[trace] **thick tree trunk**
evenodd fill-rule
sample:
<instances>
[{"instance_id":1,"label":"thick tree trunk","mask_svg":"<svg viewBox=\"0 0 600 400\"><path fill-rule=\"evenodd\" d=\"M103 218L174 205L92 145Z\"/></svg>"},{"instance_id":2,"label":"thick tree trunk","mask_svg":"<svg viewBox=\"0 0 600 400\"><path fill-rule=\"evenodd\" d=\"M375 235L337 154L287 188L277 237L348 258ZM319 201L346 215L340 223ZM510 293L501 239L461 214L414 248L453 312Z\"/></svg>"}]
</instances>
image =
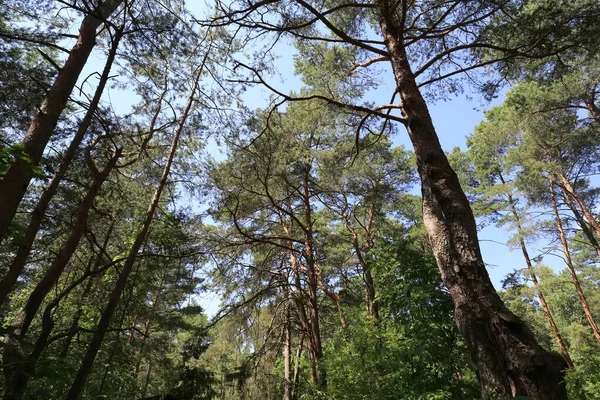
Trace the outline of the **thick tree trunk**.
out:
<instances>
[{"instance_id":1,"label":"thick tree trunk","mask_svg":"<svg viewBox=\"0 0 600 400\"><path fill-rule=\"evenodd\" d=\"M569 354L568 349L562 338L554 319L550 311L542 291L539 287L539 283L530 257L525 242L525 235L513 196L508 192L508 198L510 209L516 224L519 243L530 275L544 312L563 356L569 368L573 368L574 366ZM499 178L503 184L507 184L500 173Z\"/></svg>"},{"instance_id":2,"label":"thick tree trunk","mask_svg":"<svg viewBox=\"0 0 600 400\"><path fill-rule=\"evenodd\" d=\"M30 158L33 165L38 165L47 144L66 105L67 101L96 43L96 32L106 19L112 15L122 2L122 0L107 0L102 2L84 18L80 27L77 41L33 119L22 143L26 153ZM22 159L14 162L0 182L0 194L3 205L0 209L0 241L5 237L9 226L26 191L32 176L31 166Z\"/></svg>"},{"instance_id":3,"label":"thick tree trunk","mask_svg":"<svg viewBox=\"0 0 600 400\"><path fill-rule=\"evenodd\" d=\"M78 371L65 400L77 400L81 395L94 362L110 324L114 312L131 273L139 251L146 237L155 214L162 193L166 185L179 140L191 109L195 101L196 92L198 88L199 80L208 56L208 52L196 73L188 100L177 129L172 140L171 147L161 177L143 221L142 225L129 252L118 279L106 305Z\"/></svg>"},{"instance_id":4,"label":"thick tree trunk","mask_svg":"<svg viewBox=\"0 0 600 400\"><path fill-rule=\"evenodd\" d=\"M530 396L535 398L551 400L563 400L567 398L563 374L566 364L558 354L545 351L537 342L531 330L503 304L491 282L480 252L475 221L471 208L455 173L450 166L436 134L427 106L417 85L409 63L403 43L401 30L391 12L382 7L382 33L388 50L409 135L415 151L422 192L424 222L433 251L444 282L449 291L455 307L455 318L473 360L478 366L484 395L490 397Z\"/></svg>"},{"instance_id":5,"label":"thick tree trunk","mask_svg":"<svg viewBox=\"0 0 600 400\"><path fill-rule=\"evenodd\" d=\"M592 329L594 336L599 343L600 341L600 332L592 314L590 309L573 264L568 243L559 214L555 195L553 187L554 183L550 178L549 181L549 189L551 197L552 206L555 218L556 225L559 235L565 257L565 261L569 270L573 283L574 284L588 322Z\"/></svg>"},{"instance_id":6,"label":"thick tree trunk","mask_svg":"<svg viewBox=\"0 0 600 400\"><path fill-rule=\"evenodd\" d=\"M93 98L89 105L85 115L79 124L78 129L69 146L62 156L60 163L49 184L42 194L32 213L31 219L25 233L24 237L10 266L6 276L0 282L0 306L2 305L18 278L26 264L27 259L31 251L33 244L46 213L48 207L71 163L91 123L98 106L105 87L108 81L111 68L115 58L118 46L122 36L122 32L117 30L108 57Z\"/></svg>"}]
</instances>

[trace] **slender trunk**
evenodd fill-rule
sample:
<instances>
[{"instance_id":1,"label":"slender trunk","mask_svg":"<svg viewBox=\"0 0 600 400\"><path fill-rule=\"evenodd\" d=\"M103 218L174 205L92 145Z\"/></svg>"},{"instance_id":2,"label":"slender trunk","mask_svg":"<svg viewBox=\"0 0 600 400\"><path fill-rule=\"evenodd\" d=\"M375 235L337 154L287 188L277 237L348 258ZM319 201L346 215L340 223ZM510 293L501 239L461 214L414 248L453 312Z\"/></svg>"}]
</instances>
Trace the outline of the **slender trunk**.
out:
<instances>
[{"instance_id":1,"label":"slender trunk","mask_svg":"<svg viewBox=\"0 0 600 400\"><path fill-rule=\"evenodd\" d=\"M408 133L414 148L421 184L424 225L444 283L448 289L453 300L457 325L478 369L484 395L490 397L528 396L550 400L565 400L567 396L563 374L566 364L560 355L546 351L537 342L533 334L526 324L506 308L492 284L481 255L474 216L456 174L452 169L440 144L426 104L413 75L403 41L403 33L392 11L387 9L385 2L379 3L382 15L381 28L401 100Z\"/></svg>"},{"instance_id":2,"label":"slender trunk","mask_svg":"<svg viewBox=\"0 0 600 400\"><path fill-rule=\"evenodd\" d=\"M323 283L318 265L315 265L315 268L317 276L317 281L319 286L326 296L330 298L335 304L338 311L338 315L341 327L344 329L346 328L346 322L340 298L338 294L334 290L330 289Z\"/></svg>"},{"instance_id":3,"label":"slender trunk","mask_svg":"<svg viewBox=\"0 0 600 400\"><path fill-rule=\"evenodd\" d=\"M295 285L297 289L298 295L295 299L298 314L301 325L306 333L306 338L307 348L311 365L311 381L313 384L317 384L319 380L318 366L320 357L319 356L319 350L320 338L317 334L319 329L313 326L313 311L311 304L308 305L309 312L307 313L304 307L304 303L299 296L303 293L302 281L301 281L299 268L300 266L298 261L293 251L291 251L290 254L291 265L294 275ZM310 289L307 303L311 303Z\"/></svg>"},{"instance_id":4,"label":"slender trunk","mask_svg":"<svg viewBox=\"0 0 600 400\"><path fill-rule=\"evenodd\" d=\"M586 317L595 337L598 342L600 342L600 332L588 305L585 295L581 286L573 264L568 245L568 243L559 214L555 195L553 187L554 183L551 178L549 181L549 187L556 226L557 228L565 257L565 261L569 270L573 283L574 284Z\"/></svg>"},{"instance_id":5,"label":"slender trunk","mask_svg":"<svg viewBox=\"0 0 600 400\"><path fill-rule=\"evenodd\" d=\"M577 204L590 224L594 229L597 235L600 237L600 225L585 203L581 198L575 191L571 184L567 178L563 173L559 173L558 177L560 180L560 185L572 198Z\"/></svg>"},{"instance_id":6,"label":"slender trunk","mask_svg":"<svg viewBox=\"0 0 600 400\"><path fill-rule=\"evenodd\" d=\"M92 276L86 283L80 299L78 308L73 317L65 338L62 348L59 354L59 359L61 360L65 359L68 353L70 346L79 326L79 322L83 311L83 304L86 298L91 291L95 280ZM113 221L110 225L101 248L92 267L92 271L96 271L99 270L102 264L103 255L106 250L116 222Z\"/></svg>"},{"instance_id":7,"label":"slender trunk","mask_svg":"<svg viewBox=\"0 0 600 400\"><path fill-rule=\"evenodd\" d=\"M561 190L566 204L572 212L578 224L588 239L588 240L594 249L597 255L600 257L600 245L596 237L577 208L573 202L570 194L565 187L561 186Z\"/></svg>"},{"instance_id":8,"label":"slender trunk","mask_svg":"<svg viewBox=\"0 0 600 400\"><path fill-rule=\"evenodd\" d=\"M100 319L77 374L67 395L65 400L78 400L85 386L88 376L107 330L114 312L133 268L138 253L146 237L158 205L162 192L166 185L181 133L193 104L201 74L208 55L208 51L196 73L188 101L172 141L171 146L162 175L140 229L126 259L118 279Z\"/></svg>"},{"instance_id":9,"label":"slender trunk","mask_svg":"<svg viewBox=\"0 0 600 400\"><path fill-rule=\"evenodd\" d=\"M289 305L289 301L287 301L285 315L286 321L285 319L284 346L284 389L283 400L291 400L291 323Z\"/></svg>"},{"instance_id":10,"label":"slender trunk","mask_svg":"<svg viewBox=\"0 0 600 400\"><path fill-rule=\"evenodd\" d=\"M30 354L24 357L23 361L18 363L19 369L13 369L11 378L12 386L10 392L10 396L14 399L22 398L30 378L34 374L38 361L48 344L54 325L52 314L54 310L65 297L85 280L95 273L99 272L99 270L92 271L89 264L84 275L77 279L73 282L46 306L42 315L42 321L41 330ZM6 395L5 398L11 398Z\"/></svg>"},{"instance_id":11,"label":"slender trunk","mask_svg":"<svg viewBox=\"0 0 600 400\"><path fill-rule=\"evenodd\" d=\"M365 283L365 296L366 310L367 314L373 317L377 323L379 316L378 306L375 300L376 293L375 290L375 286L371 270L365 259L363 252L366 253L370 250L371 246L370 235L370 229L366 229L367 236L365 250L362 249L359 243L359 239L358 234L354 228L350 224L348 220L345 221L346 228L353 236L353 246L355 250L358 261L361 266L363 274L363 279ZM370 223L368 223L366 228L370 228Z\"/></svg>"},{"instance_id":12,"label":"slender trunk","mask_svg":"<svg viewBox=\"0 0 600 400\"><path fill-rule=\"evenodd\" d=\"M152 359L149 359L148 362L144 384L142 392L142 399L146 398L146 396L150 381L152 368Z\"/></svg>"},{"instance_id":13,"label":"slender trunk","mask_svg":"<svg viewBox=\"0 0 600 400\"><path fill-rule=\"evenodd\" d=\"M311 339L313 343L313 383L318 387L322 389L326 387L326 381L325 372L320 363L323 355L321 337L319 315L318 292L318 288L320 280L315 257L314 242L312 226L313 222L310 200L309 177L311 166L309 163L305 163L306 168L303 183L303 201L305 210L304 227L305 240L304 245L305 250L304 255L306 262L309 302L311 311L310 313ZM343 314L340 314L342 323L344 323L343 318ZM341 307L337 309L341 313Z\"/></svg>"},{"instance_id":14,"label":"slender trunk","mask_svg":"<svg viewBox=\"0 0 600 400\"><path fill-rule=\"evenodd\" d=\"M30 157L32 165L38 165L47 144L66 105L67 101L96 43L96 36L97 30L115 11L123 0L107 0L98 3L97 7L84 18L80 27L77 41L47 94L38 109L23 140L24 151ZM0 242L5 237L9 226L26 191L32 176L31 167L25 160L16 160L11 166L0 182L0 191L3 205L0 209Z\"/></svg>"},{"instance_id":15,"label":"slender trunk","mask_svg":"<svg viewBox=\"0 0 600 400\"><path fill-rule=\"evenodd\" d=\"M365 296L367 307L367 313L375 319L376 323L379 319L379 308L375 298L376 297L375 286L371 270L369 266L367 265L363 272L365 284Z\"/></svg>"},{"instance_id":16,"label":"slender trunk","mask_svg":"<svg viewBox=\"0 0 600 400\"><path fill-rule=\"evenodd\" d=\"M366 263L365 257L372 248L374 244L374 241L372 235L372 229L375 213L375 205L374 201L369 209L369 215L367 223L365 227L365 247L364 254L361 255L363 267L363 272L366 290L366 299L368 308L367 312L374 318L376 322L379 320L379 310L378 305L375 299L376 295L375 285L370 266Z\"/></svg>"},{"instance_id":17,"label":"slender trunk","mask_svg":"<svg viewBox=\"0 0 600 400\"><path fill-rule=\"evenodd\" d=\"M99 386L96 394L96 398L106 398L107 396L104 392L106 383L110 372L112 367L112 362L115 354L118 354L119 342L120 337L121 333L119 331L115 331L114 336L114 341L112 345L107 359L105 363L105 367L103 375ZM122 309L118 325L121 330L124 326L124 323L126 318L129 307L131 296L128 296Z\"/></svg>"},{"instance_id":18,"label":"slender trunk","mask_svg":"<svg viewBox=\"0 0 600 400\"><path fill-rule=\"evenodd\" d=\"M304 335L302 332L299 337L294 363L293 382L292 395L292 399L294 400L298 399L299 377L299 366L300 360L302 353L304 339Z\"/></svg>"},{"instance_id":19,"label":"slender trunk","mask_svg":"<svg viewBox=\"0 0 600 400\"><path fill-rule=\"evenodd\" d=\"M305 292L300 276L301 270L300 262L296 256L295 250L290 250L290 265L298 295L294 299L296 303L300 323L307 335L307 349L311 365L311 382L317 386L321 379L320 361L322 357L322 346L321 342L318 310L318 300L317 291L318 285L313 264L311 245L308 240L305 243L305 255L307 259L307 265L304 272L306 278L307 286ZM284 231L288 237L292 238L292 229L283 223L282 224ZM303 293L306 292L308 300L308 313L304 307L305 303ZM306 226L304 226L304 234L308 237L312 235L306 232ZM293 249L293 244L290 240L288 247ZM309 211L307 219L311 218Z\"/></svg>"},{"instance_id":20,"label":"slender trunk","mask_svg":"<svg viewBox=\"0 0 600 400\"><path fill-rule=\"evenodd\" d=\"M79 124L78 129L69 146L62 156L60 163L49 184L42 194L32 213L31 218L23 239L18 248L14 259L6 275L0 282L0 306L2 305L18 278L26 264L27 259L31 251L33 244L38 232L51 200L56 193L60 183L67 171L90 125L99 103L103 92L109 77L110 71L115 58L118 46L122 35L122 31L117 31L112 44L108 57L93 98L89 105L84 117Z\"/></svg>"},{"instance_id":21,"label":"slender trunk","mask_svg":"<svg viewBox=\"0 0 600 400\"><path fill-rule=\"evenodd\" d=\"M36 286L29 296L25 304L13 322L14 332L6 341L3 358L5 382L3 400L11 400L20 398L20 377L25 369L23 365L26 358L23 347L26 334L43 301L52 288L56 284L78 246L81 239L87 228L87 221L91 207L103 184L121 156L121 149L117 149L110 160L102 171L95 174L93 181L79 208L73 227L69 236L43 278Z\"/></svg>"},{"instance_id":22,"label":"slender trunk","mask_svg":"<svg viewBox=\"0 0 600 400\"><path fill-rule=\"evenodd\" d=\"M134 379L138 376L142 359L144 355L145 344L150 335L152 319L151 319L157 309L164 285L167 270L163 269L160 281L157 292L152 302L152 306L149 314L144 325L144 329L142 339L141 337L142 342L138 353L137 362L133 372Z\"/></svg>"},{"instance_id":23,"label":"slender trunk","mask_svg":"<svg viewBox=\"0 0 600 400\"><path fill-rule=\"evenodd\" d=\"M562 338L554 319L550 311L542 291L539 286L539 283L530 257L525 242L525 235L516 206L513 195L509 193L507 195L511 212L516 224L519 243L530 275L533 281L534 287L537 292L542 308L557 342L561 352L569 368L573 368L574 366L569 354L568 349ZM498 174L503 185L507 185L500 173Z\"/></svg>"}]
</instances>

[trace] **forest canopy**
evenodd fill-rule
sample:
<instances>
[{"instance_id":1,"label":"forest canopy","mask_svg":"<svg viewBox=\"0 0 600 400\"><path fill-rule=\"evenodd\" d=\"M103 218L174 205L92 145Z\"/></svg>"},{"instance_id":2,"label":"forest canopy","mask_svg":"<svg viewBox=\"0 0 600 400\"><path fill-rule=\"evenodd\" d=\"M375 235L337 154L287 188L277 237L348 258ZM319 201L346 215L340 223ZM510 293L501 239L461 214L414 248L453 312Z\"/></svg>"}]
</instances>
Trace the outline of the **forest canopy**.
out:
<instances>
[{"instance_id":1,"label":"forest canopy","mask_svg":"<svg viewBox=\"0 0 600 400\"><path fill-rule=\"evenodd\" d=\"M182 400L245 399L322 400L385 399L600 399L600 220L598 216L600 135L600 3L592 0L393 0L355 1L289 0L189 2L182 0L0 0L0 370L0 400L157 399L166 396ZM483 238L500 244L491 252ZM451 135L455 148L444 148Z\"/></svg>"}]
</instances>

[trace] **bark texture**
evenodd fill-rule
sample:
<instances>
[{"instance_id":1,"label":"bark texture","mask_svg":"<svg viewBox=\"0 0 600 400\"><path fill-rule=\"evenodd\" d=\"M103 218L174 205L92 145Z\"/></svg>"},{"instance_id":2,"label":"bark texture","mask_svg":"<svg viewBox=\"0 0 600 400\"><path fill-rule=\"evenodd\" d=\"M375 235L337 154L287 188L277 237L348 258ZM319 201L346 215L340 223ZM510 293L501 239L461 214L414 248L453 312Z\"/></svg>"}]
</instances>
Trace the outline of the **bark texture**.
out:
<instances>
[{"instance_id":1,"label":"bark texture","mask_svg":"<svg viewBox=\"0 0 600 400\"><path fill-rule=\"evenodd\" d=\"M34 209L23 239L5 277L0 282L0 307L10 292L25 266L34 242L51 200L56 193L60 183L67 171L92 121L109 78L111 68L114 61L119 43L122 36L122 32L118 31L115 36L108 57L93 98L89 105L85 115L79 124L78 129L69 146L62 157L60 163L49 184L43 192Z\"/></svg>"},{"instance_id":2,"label":"bark texture","mask_svg":"<svg viewBox=\"0 0 600 400\"><path fill-rule=\"evenodd\" d=\"M403 43L402 32L392 14L382 8L381 29L388 51L410 138L414 147L421 184L424 222L433 251L444 282L449 291L454 304L456 321L474 361L478 366L484 395L501 397L528 396L539 399L556 400L568 399L562 377L566 364L560 355L546 351L538 345L532 332L522 321L506 308L493 287L481 256L474 217L468 201L441 147L426 104L415 81Z\"/></svg>"},{"instance_id":3,"label":"bark texture","mask_svg":"<svg viewBox=\"0 0 600 400\"><path fill-rule=\"evenodd\" d=\"M26 154L30 157L33 165L38 165L40 161L45 148L67 103L69 97L96 43L96 36L97 30L116 10L123 0L107 0L101 2L84 18L81 24L77 41L40 106L30 125L22 143ZM0 191L2 203L0 210L0 241L4 239L20 203L26 191L32 176L31 166L23 160L17 160L10 167L6 174L0 182Z\"/></svg>"},{"instance_id":4,"label":"bark texture","mask_svg":"<svg viewBox=\"0 0 600 400\"><path fill-rule=\"evenodd\" d=\"M107 164L101 172L96 172L91 185L79 208L69 236L57 255L46 273L30 294L25 304L18 314L13 322L14 332L6 341L3 355L4 375L5 379L3 400L16 400L21 398L28 380L27 376L29 368L25 365L27 360L25 345L25 337L42 303L52 288L58 281L69 262L86 230L90 210L102 186L120 158L122 150L117 148ZM43 330L42 335L49 335L52 328L50 325L48 332ZM45 328L50 323L46 321Z\"/></svg>"}]
</instances>

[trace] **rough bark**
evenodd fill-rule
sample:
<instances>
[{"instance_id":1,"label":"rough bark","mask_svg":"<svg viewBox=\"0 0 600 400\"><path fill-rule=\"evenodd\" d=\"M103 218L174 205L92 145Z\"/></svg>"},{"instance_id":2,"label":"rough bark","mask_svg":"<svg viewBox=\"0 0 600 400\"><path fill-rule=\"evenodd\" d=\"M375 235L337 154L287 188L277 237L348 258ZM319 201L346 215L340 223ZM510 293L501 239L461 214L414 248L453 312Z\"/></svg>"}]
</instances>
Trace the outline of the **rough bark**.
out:
<instances>
[{"instance_id":1,"label":"rough bark","mask_svg":"<svg viewBox=\"0 0 600 400\"><path fill-rule=\"evenodd\" d=\"M96 36L97 30L116 10L123 0L107 0L102 2L84 18L81 24L77 41L38 109L23 140L24 151L30 157L32 165L38 165L40 161L45 148L67 103L69 97L96 43ZM5 237L11 222L26 191L32 176L31 167L28 163L22 160L17 160L10 167L6 174L0 182L0 192L3 205L0 209L0 241Z\"/></svg>"},{"instance_id":2,"label":"rough bark","mask_svg":"<svg viewBox=\"0 0 600 400\"><path fill-rule=\"evenodd\" d=\"M7 339L4 350L3 359L5 381L3 399L11 400L20 398L20 375L26 370L23 366L26 357L24 347L25 337L32 322L42 303L52 288L58 281L76 250L82 237L86 230L90 210L103 184L121 156L122 149L117 149L103 170L94 174L92 183L78 210L75 221L68 238L59 251L45 275L32 291L23 307L19 312L12 324L15 329L13 334Z\"/></svg>"},{"instance_id":3,"label":"rough bark","mask_svg":"<svg viewBox=\"0 0 600 400\"><path fill-rule=\"evenodd\" d=\"M567 239L558 210L556 198L553 187L555 183L549 178L549 189L551 197L551 201L557 229L562 246L566 264L569 270L572 280L581 303L586 317L595 337L598 342L600 342L600 332L589 307L588 303L580 283L571 257Z\"/></svg>"},{"instance_id":4,"label":"rough bark","mask_svg":"<svg viewBox=\"0 0 600 400\"><path fill-rule=\"evenodd\" d=\"M173 139L161 177L143 221L125 261L118 279L105 307L84 357L65 400L77 400L81 395L94 362L110 324L112 317L132 271L139 251L146 237L158 206L161 195L166 185L179 140L191 109L194 103L200 77L208 56L208 51L201 65L196 72L189 97Z\"/></svg>"},{"instance_id":5,"label":"rough bark","mask_svg":"<svg viewBox=\"0 0 600 400\"><path fill-rule=\"evenodd\" d=\"M573 368L574 366L569 354L568 349L562 337L548 306L542 291L539 286L539 282L526 246L525 239L525 235L513 196L509 192L507 196L511 212L516 223L518 239L527 267L540 301L542 308L563 356L569 368ZM501 174L498 175L503 184L507 184L506 183Z\"/></svg>"},{"instance_id":6,"label":"rough bark","mask_svg":"<svg viewBox=\"0 0 600 400\"><path fill-rule=\"evenodd\" d=\"M440 144L426 104L415 81L403 43L402 31L390 10L385 9L385 3L381 8L381 30L389 55L410 139L414 147L421 184L424 222L433 251L445 285L448 289L454 304L456 321L474 362L478 365L480 379L485 396L513 397L518 395L551 400L563 400L567 398L563 375L566 364L558 354L545 351L537 342L531 330L503 304L491 282L481 255L473 213L456 175L452 169Z\"/></svg>"},{"instance_id":7,"label":"rough bark","mask_svg":"<svg viewBox=\"0 0 600 400\"><path fill-rule=\"evenodd\" d=\"M117 31L114 37L108 57L93 98L89 105L85 115L79 124L78 129L69 146L62 156L61 160L49 184L45 189L32 213L31 218L21 243L5 277L0 282L0 306L2 305L21 273L26 264L34 242L51 200L56 193L60 183L67 171L92 121L109 78L110 73L122 35L122 31Z\"/></svg>"}]
</instances>

